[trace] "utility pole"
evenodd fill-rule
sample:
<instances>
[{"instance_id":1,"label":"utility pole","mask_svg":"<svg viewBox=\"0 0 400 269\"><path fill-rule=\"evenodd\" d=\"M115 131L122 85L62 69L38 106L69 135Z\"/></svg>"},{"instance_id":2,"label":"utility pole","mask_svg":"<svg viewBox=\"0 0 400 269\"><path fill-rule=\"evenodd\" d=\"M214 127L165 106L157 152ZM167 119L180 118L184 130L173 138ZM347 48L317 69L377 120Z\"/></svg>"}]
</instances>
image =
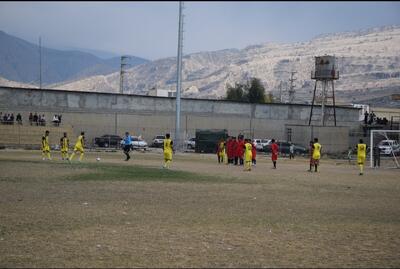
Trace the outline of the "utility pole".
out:
<instances>
[{"instance_id":1,"label":"utility pole","mask_svg":"<svg viewBox=\"0 0 400 269\"><path fill-rule=\"evenodd\" d=\"M121 56L121 60L120 73L120 87L119 92L122 94L124 91L123 85L124 79L124 75L126 72L125 68L127 68L125 67L129 65L124 61L130 57L128 56Z\"/></svg>"},{"instance_id":2,"label":"utility pole","mask_svg":"<svg viewBox=\"0 0 400 269\"><path fill-rule=\"evenodd\" d=\"M39 89L43 88L42 87L42 55L41 40L41 36L39 36Z\"/></svg>"},{"instance_id":3,"label":"utility pole","mask_svg":"<svg viewBox=\"0 0 400 269\"><path fill-rule=\"evenodd\" d=\"M279 98L281 104L282 102L282 81L280 81L279 88Z\"/></svg>"},{"instance_id":4,"label":"utility pole","mask_svg":"<svg viewBox=\"0 0 400 269\"><path fill-rule=\"evenodd\" d=\"M297 73L296 71L292 71L291 74L291 76L289 80L290 84L289 93L289 103L293 103L294 99L295 96L294 95L295 93L294 86L295 88L294 81L298 80L293 76Z\"/></svg>"},{"instance_id":5,"label":"utility pole","mask_svg":"<svg viewBox=\"0 0 400 269\"><path fill-rule=\"evenodd\" d=\"M180 126L181 106L180 102L181 94L181 86L182 64L182 59L183 37L183 1L179 1L179 19L178 40L178 44L177 67L177 78L176 101L176 120L175 133L176 149L180 149L181 143L182 145L180 138Z\"/></svg>"}]
</instances>

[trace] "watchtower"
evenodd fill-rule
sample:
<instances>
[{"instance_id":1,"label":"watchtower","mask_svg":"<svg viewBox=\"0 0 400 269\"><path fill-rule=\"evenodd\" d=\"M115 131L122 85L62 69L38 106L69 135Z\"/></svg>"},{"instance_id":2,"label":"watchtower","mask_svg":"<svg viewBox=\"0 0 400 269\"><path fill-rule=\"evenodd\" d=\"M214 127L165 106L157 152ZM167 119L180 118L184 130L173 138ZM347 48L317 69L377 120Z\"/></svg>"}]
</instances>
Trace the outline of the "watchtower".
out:
<instances>
[{"instance_id":1,"label":"watchtower","mask_svg":"<svg viewBox=\"0 0 400 269\"><path fill-rule=\"evenodd\" d=\"M315 57L315 69L311 73L311 79L316 80L314 89L313 94L312 104L310 113L309 124L310 126L312 120L314 108L316 101L317 86L321 85L322 89L320 101L321 105L321 113L320 118L322 126L325 126L327 121L331 119L333 113L334 125L336 127L336 113L335 104L334 81L339 79L339 72L337 69L335 56L330 56L326 55L322 56ZM327 107L330 98L332 102L331 107Z\"/></svg>"}]
</instances>

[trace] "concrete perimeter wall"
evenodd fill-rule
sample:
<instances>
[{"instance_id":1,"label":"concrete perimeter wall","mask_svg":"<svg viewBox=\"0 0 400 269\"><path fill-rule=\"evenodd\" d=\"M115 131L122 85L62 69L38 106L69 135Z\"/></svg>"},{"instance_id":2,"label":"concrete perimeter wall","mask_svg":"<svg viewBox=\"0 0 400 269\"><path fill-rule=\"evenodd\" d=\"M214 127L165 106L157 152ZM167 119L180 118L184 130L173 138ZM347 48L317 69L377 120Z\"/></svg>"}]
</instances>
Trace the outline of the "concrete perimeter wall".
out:
<instances>
[{"instance_id":1,"label":"concrete perimeter wall","mask_svg":"<svg viewBox=\"0 0 400 269\"><path fill-rule=\"evenodd\" d=\"M313 141L314 138L318 138L323 147L323 153L343 153L347 151L349 146L350 141L349 136L349 132L350 128L347 126L338 126L334 127L330 126L315 126L293 125L286 125L286 129L291 129L291 140L292 142L304 145L307 149L310 141Z\"/></svg>"},{"instance_id":2,"label":"concrete perimeter wall","mask_svg":"<svg viewBox=\"0 0 400 269\"><path fill-rule=\"evenodd\" d=\"M82 130L85 131L89 143L94 137L106 134L118 134L122 136L125 131L129 131L134 135L141 135L149 144L155 135L169 132L174 136L175 122L175 98L156 97L120 94L81 92L54 90L46 90L0 87L0 112L6 112L21 113L25 125L30 112L37 112L45 115L48 121L52 119L54 114L63 114L62 123L72 127L75 136ZM181 125L182 135L191 137L195 135L195 129L227 129L230 135L246 134L248 137L286 139L286 125L307 125L311 106L300 104L253 104L216 100L181 99ZM348 107L336 107L337 125L358 128L359 109ZM314 108L315 114L320 114L320 107ZM322 143L325 138L321 136ZM314 124L318 124L317 120Z\"/></svg>"}]
</instances>

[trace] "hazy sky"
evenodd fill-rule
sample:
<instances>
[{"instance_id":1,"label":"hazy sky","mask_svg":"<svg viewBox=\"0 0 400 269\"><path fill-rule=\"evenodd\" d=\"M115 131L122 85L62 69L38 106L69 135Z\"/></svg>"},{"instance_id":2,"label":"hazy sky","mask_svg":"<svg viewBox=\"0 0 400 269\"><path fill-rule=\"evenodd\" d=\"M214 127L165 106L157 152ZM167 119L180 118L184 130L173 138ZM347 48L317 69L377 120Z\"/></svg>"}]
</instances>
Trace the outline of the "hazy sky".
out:
<instances>
[{"instance_id":1,"label":"hazy sky","mask_svg":"<svg viewBox=\"0 0 400 269\"><path fill-rule=\"evenodd\" d=\"M177 50L178 12L179 2L0 2L0 29L12 35L37 43L38 36L42 36L42 42L44 46L56 48L68 48L72 47L106 51L119 55L128 54L146 58L152 60L165 57L176 56ZM355 30L386 25L400 25L400 2L185 2L184 54L202 51L209 51L230 48L243 48L250 45L268 42L289 42L306 41L320 34Z\"/></svg>"}]
</instances>

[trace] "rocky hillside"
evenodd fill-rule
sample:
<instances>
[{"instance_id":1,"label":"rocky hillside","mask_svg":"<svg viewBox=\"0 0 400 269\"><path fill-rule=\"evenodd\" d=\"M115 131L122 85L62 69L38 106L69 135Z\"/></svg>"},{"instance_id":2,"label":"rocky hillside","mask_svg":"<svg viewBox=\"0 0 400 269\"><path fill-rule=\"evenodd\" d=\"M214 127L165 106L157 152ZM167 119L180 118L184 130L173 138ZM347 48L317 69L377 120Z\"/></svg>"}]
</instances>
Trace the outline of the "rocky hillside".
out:
<instances>
[{"instance_id":1,"label":"rocky hillside","mask_svg":"<svg viewBox=\"0 0 400 269\"><path fill-rule=\"evenodd\" d=\"M40 88L37 86L32 84L28 84L14 81L8 80L4 78L0 77L0 86L14 87L21 88Z\"/></svg>"},{"instance_id":2,"label":"rocky hillside","mask_svg":"<svg viewBox=\"0 0 400 269\"><path fill-rule=\"evenodd\" d=\"M348 100L347 92L358 92L362 95L377 92L381 94L387 90L400 89L400 26L389 26L355 32L341 33L319 36L308 42L286 44L270 43L251 46L241 50L233 49L211 52L203 52L186 55L183 61L183 96L203 98L220 98L225 95L227 83L241 82L250 77L257 77L262 80L267 90L272 92L276 98L279 94L279 84L283 81L283 100L288 99L285 90L291 71L296 71L296 102L306 102L310 100L311 92L314 86L314 81L309 78L314 64L314 57L327 54L336 56L341 79L336 81L335 88L342 101L357 101L357 95L353 95L353 100ZM176 58L165 58L137 66L129 70L126 76L125 85L125 92L140 94L146 94L151 87L175 89L176 85ZM115 73L105 76L95 76L72 82L53 86L60 89L117 92L119 88L119 73Z\"/></svg>"}]
</instances>

